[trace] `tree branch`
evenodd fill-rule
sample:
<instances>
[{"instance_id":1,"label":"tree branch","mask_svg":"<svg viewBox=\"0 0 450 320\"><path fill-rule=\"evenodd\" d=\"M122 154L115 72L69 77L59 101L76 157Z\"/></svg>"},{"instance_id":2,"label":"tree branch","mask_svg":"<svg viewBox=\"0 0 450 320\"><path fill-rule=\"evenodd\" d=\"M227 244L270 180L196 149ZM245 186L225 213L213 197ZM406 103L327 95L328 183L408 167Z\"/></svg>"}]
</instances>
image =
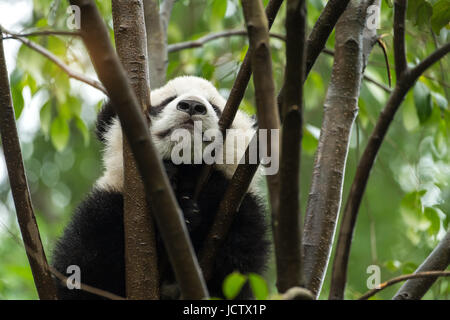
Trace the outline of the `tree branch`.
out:
<instances>
[{"instance_id":1,"label":"tree branch","mask_svg":"<svg viewBox=\"0 0 450 320\"><path fill-rule=\"evenodd\" d=\"M277 283L278 291L282 293L293 287L304 286L301 238L300 186L300 162L302 133L303 89L305 71L306 19L306 5L304 0L297 0L287 2L286 21L286 63L284 89L285 87L284 100L282 106L282 118L283 122L280 173L280 187L279 194L280 202L278 223L276 224L278 239L275 240L275 248L277 271Z\"/></svg>"},{"instance_id":2,"label":"tree branch","mask_svg":"<svg viewBox=\"0 0 450 320\"><path fill-rule=\"evenodd\" d=\"M218 123L225 142L226 136L226 129L230 128L244 95L252 74L250 59L250 48L246 54L230 92L228 99ZM265 12L268 23L269 30L273 23L283 0L270 0L266 7ZM212 169L212 165L205 165L198 179L194 196L195 199L197 199L207 181L208 181Z\"/></svg>"},{"instance_id":3,"label":"tree branch","mask_svg":"<svg viewBox=\"0 0 450 320\"><path fill-rule=\"evenodd\" d=\"M450 229L446 235L415 272L415 274L430 271L441 271L446 269L450 263ZM431 277L429 278L409 280L399 289L393 298L395 300L416 300L421 299L438 277Z\"/></svg>"},{"instance_id":4,"label":"tree branch","mask_svg":"<svg viewBox=\"0 0 450 320\"><path fill-rule=\"evenodd\" d=\"M176 0L164 0L161 5L160 12L160 18L164 33L166 34L166 40L167 38L167 31L173 6Z\"/></svg>"},{"instance_id":5,"label":"tree branch","mask_svg":"<svg viewBox=\"0 0 450 320\"><path fill-rule=\"evenodd\" d=\"M377 154L392 121L406 94L413 86L421 74L429 67L450 51L450 43L449 43L437 50L412 69L408 69L403 72L379 117L362 156L358 164L354 179L347 200L343 214L338 239L333 267L332 288L333 298L343 298L347 273L347 269L353 233L362 198Z\"/></svg>"},{"instance_id":6,"label":"tree branch","mask_svg":"<svg viewBox=\"0 0 450 320\"><path fill-rule=\"evenodd\" d=\"M164 18L159 12L158 0L144 0L145 21L147 37L147 49L149 60L150 82L153 88L158 88L164 85L166 81L166 73L168 62L167 39L167 27L170 16L171 9L174 1L172 0L165 0L161 9L162 12L164 7Z\"/></svg>"},{"instance_id":7,"label":"tree branch","mask_svg":"<svg viewBox=\"0 0 450 320\"><path fill-rule=\"evenodd\" d=\"M136 300L153 299L159 299L159 283L158 260L156 246L154 222L146 198L144 186L129 145L123 136L124 179L123 195L124 199L124 223L125 245L125 273L127 298ZM140 103L142 113L147 112L150 105L150 94L147 59L147 48L143 5L141 1L136 1L132 6L127 0L112 0L112 11L116 48L119 57L127 73L134 91Z\"/></svg>"},{"instance_id":8,"label":"tree branch","mask_svg":"<svg viewBox=\"0 0 450 320\"><path fill-rule=\"evenodd\" d=\"M341 202L343 181L351 131L358 108L357 104L360 91L360 87L367 49L363 35L367 15L366 8L370 1L361 1L352 0L336 25L336 43L335 55L331 79L324 104L324 112L318 147L315 155L312 183L308 199L303 238L305 261L305 267L306 286L316 297L319 295L327 267L332 247L336 224Z\"/></svg>"},{"instance_id":9,"label":"tree branch","mask_svg":"<svg viewBox=\"0 0 450 320\"><path fill-rule=\"evenodd\" d=\"M278 149L279 140L272 141L273 129L279 132L280 126L280 120L275 95L275 87L272 72L272 62L269 43L269 32L268 23L261 0L242 0L243 11L248 31L250 47L249 47L251 66L253 73L253 80L255 91L255 97L259 130L263 129L267 129L267 152L269 157L279 159ZM282 231L277 227L279 220L279 172L270 175L266 175L269 193L269 197L272 215L272 221L275 244L275 247L279 247L278 241L279 239L278 232Z\"/></svg>"},{"instance_id":10,"label":"tree branch","mask_svg":"<svg viewBox=\"0 0 450 320\"><path fill-rule=\"evenodd\" d=\"M417 273L412 274L404 275L391 279L379 285L379 287L371 290L366 293L357 300L366 300L380 291L394 284L410 279L425 278L429 278L433 279L433 281L438 277L446 277L450 276L450 271L429 271L425 272Z\"/></svg>"},{"instance_id":11,"label":"tree branch","mask_svg":"<svg viewBox=\"0 0 450 320\"><path fill-rule=\"evenodd\" d=\"M56 292L56 288L49 270L47 261L42 244L36 219L34 214L22 157L15 119L6 64L3 47L3 40L0 38L0 131L2 144L13 197L16 209L16 213L24 244L33 254L26 250L36 288L40 299L53 300L57 299Z\"/></svg>"},{"instance_id":12,"label":"tree branch","mask_svg":"<svg viewBox=\"0 0 450 320\"><path fill-rule=\"evenodd\" d=\"M407 0L395 0L394 5L394 39L393 43L394 45L394 53L396 76L398 82L403 72L407 69L407 65L405 45L405 18L406 14Z\"/></svg>"},{"instance_id":13,"label":"tree branch","mask_svg":"<svg viewBox=\"0 0 450 320\"><path fill-rule=\"evenodd\" d=\"M42 36L59 36L57 35L66 36L78 37L81 35L77 32L72 31L56 30L36 30L38 31L34 31L22 33L13 33L9 31L5 33L11 34L11 38L16 37L23 37ZM4 28L3 31L5 32Z\"/></svg>"},{"instance_id":14,"label":"tree branch","mask_svg":"<svg viewBox=\"0 0 450 320\"><path fill-rule=\"evenodd\" d=\"M209 34L200 38L196 40L181 42L176 43L168 45L168 52L171 53L187 49L203 47L207 43L211 41L223 38L235 36L248 36L247 30L226 30L218 32ZM270 37L284 41L286 40L284 36L279 34L274 33L270 33Z\"/></svg>"},{"instance_id":15,"label":"tree branch","mask_svg":"<svg viewBox=\"0 0 450 320\"><path fill-rule=\"evenodd\" d=\"M78 5L81 10L81 34L100 79L105 86L121 122L124 131L132 150L144 183L147 196L158 225L158 229L161 234L184 299L201 299L208 296L206 286L200 271L196 257L180 210L177 204L175 197L163 168L159 155L152 142L148 128L141 113L139 105L126 74L110 42L108 32L96 7L92 0L70 0L71 5Z\"/></svg>"},{"instance_id":16,"label":"tree branch","mask_svg":"<svg viewBox=\"0 0 450 320\"><path fill-rule=\"evenodd\" d=\"M324 48L327 40L338 20L345 10L350 0L329 0L314 26L310 34L307 42L306 65L306 76L308 75L319 55Z\"/></svg>"},{"instance_id":17,"label":"tree branch","mask_svg":"<svg viewBox=\"0 0 450 320\"><path fill-rule=\"evenodd\" d=\"M221 201L212 226L206 238L199 255L200 259L200 265L206 280L210 280L212 273L216 255L227 234L238 211L243 199L258 168L259 162L255 164L249 164L250 145L254 144L258 145L258 134L256 133L249 144L243 157L244 161L238 165L234 174L228 185L225 193Z\"/></svg>"},{"instance_id":18,"label":"tree branch","mask_svg":"<svg viewBox=\"0 0 450 320\"><path fill-rule=\"evenodd\" d=\"M100 82L96 80L88 78L82 74L70 69L65 63L52 53L43 47L36 43L31 41L28 39L21 36L18 36L3 29L2 29L4 33L9 34L11 38L18 40L30 48L41 54L45 57L50 60L54 63L60 68L70 77L85 83L101 91L106 94L107 94L106 90Z\"/></svg>"}]
</instances>

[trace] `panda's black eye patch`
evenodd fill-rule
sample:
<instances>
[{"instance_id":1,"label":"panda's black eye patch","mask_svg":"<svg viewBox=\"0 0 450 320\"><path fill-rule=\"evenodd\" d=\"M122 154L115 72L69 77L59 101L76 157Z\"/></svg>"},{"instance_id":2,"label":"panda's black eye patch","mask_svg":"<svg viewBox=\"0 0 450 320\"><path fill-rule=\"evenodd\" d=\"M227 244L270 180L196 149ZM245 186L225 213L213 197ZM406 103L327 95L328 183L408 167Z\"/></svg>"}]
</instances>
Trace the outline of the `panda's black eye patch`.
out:
<instances>
[{"instance_id":1,"label":"panda's black eye patch","mask_svg":"<svg viewBox=\"0 0 450 320\"><path fill-rule=\"evenodd\" d=\"M219 107L211 103L210 103L212 107L216 113L219 118L221 117L222 113L222 112Z\"/></svg>"},{"instance_id":2,"label":"panda's black eye patch","mask_svg":"<svg viewBox=\"0 0 450 320\"><path fill-rule=\"evenodd\" d=\"M165 107L172 101L177 98L175 97L177 96L173 96L166 99L159 104L155 106L151 106L149 110L149 113L151 116L155 116L162 112Z\"/></svg>"}]
</instances>

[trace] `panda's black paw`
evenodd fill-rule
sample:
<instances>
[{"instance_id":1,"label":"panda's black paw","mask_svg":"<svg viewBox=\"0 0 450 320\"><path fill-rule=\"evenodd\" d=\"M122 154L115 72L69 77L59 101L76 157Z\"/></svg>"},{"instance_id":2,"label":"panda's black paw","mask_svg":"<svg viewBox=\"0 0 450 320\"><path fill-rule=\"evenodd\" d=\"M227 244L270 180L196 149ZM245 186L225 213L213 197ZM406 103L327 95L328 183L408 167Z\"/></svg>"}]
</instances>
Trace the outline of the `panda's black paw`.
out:
<instances>
[{"instance_id":1,"label":"panda's black paw","mask_svg":"<svg viewBox=\"0 0 450 320\"><path fill-rule=\"evenodd\" d=\"M200 210L196 202L197 201L194 201L190 195L181 195L179 198L179 204L183 212L186 224L189 232L196 230L199 225L200 227L201 221L201 217Z\"/></svg>"}]
</instances>

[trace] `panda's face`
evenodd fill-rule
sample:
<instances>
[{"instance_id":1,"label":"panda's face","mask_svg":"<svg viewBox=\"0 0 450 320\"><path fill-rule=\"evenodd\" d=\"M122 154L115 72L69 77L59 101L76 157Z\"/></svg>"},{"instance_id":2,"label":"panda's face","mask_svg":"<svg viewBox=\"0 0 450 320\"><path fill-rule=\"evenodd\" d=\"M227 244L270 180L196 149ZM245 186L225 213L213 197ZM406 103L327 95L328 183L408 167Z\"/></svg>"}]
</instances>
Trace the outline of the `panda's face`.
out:
<instances>
[{"instance_id":1,"label":"panda's face","mask_svg":"<svg viewBox=\"0 0 450 320\"><path fill-rule=\"evenodd\" d=\"M160 154L162 158L167 160L171 159L172 151L177 142L172 136L176 129L185 130L182 132L192 135L194 127L201 123L201 134L205 133L202 140L204 145L209 144L206 131L219 130L218 122L226 102L213 85L207 80L192 76L182 76L169 81L165 86L151 91L151 100L152 106L149 110L150 120L150 131L155 148ZM105 170L104 175L96 182L99 188L122 191L123 183L122 132L119 120L115 118L107 128L104 138L105 144L103 159ZM245 151L247 145L235 144L230 147L224 146L222 153L232 153L235 160L232 164L227 163L215 164L216 168L224 173L230 179ZM248 115L238 110L230 129L238 129L241 134L251 137L254 131L254 122ZM199 152L201 159L202 145L201 148L191 148L194 159ZM194 142L195 138L189 141Z\"/></svg>"},{"instance_id":2,"label":"panda's face","mask_svg":"<svg viewBox=\"0 0 450 320\"><path fill-rule=\"evenodd\" d=\"M205 130L217 128L220 116L225 103L224 99L210 82L201 78L189 76L179 77L167 83L164 87L154 90L151 95L152 106L149 111L151 119L151 132L160 137L164 137L170 134L173 129L182 128L192 129L194 121L201 121Z\"/></svg>"},{"instance_id":3,"label":"panda's face","mask_svg":"<svg viewBox=\"0 0 450 320\"><path fill-rule=\"evenodd\" d=\"M201 134L210 129L218 129L218 122L225 104L225 100L210 82L201 78L190 76L180 77L168 82L164 87L152 91L151 96L152 106L149 111L151 122L150 129L154 143L164 158L168 157L175 142L170 138L176 129L184 129L192 134L194 130L194 122L201 122ZM196 128L200 128L197 124Z\"/></svg>"}]
</instances>

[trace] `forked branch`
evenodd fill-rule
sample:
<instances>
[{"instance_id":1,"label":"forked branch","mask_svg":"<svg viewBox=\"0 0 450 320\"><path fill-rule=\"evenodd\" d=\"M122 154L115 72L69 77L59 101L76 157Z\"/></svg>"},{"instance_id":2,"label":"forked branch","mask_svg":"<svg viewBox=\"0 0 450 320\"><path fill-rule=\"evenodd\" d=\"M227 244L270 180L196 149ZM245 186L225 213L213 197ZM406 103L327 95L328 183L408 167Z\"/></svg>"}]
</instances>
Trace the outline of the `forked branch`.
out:
<instances>
[{"instance_id":1,"label":"forked branch","mask_svg":"<svg viewBox=\"0 0 450 320\"><path fill-rule=\"evenodd\" d=\"M347 273L347 269L351 246L351 243L359 209L373 164L386 134L395 115L408 91L413 87L416 81L425 70L435 63L450 51L450 43L448 43L437 50L412 69L407 69L403 72L379 117L362 156L358 164L355 175L345 207L340 228L334 261L333 278L336 286L332 292L337 299L343 297Z\"/></svg>"}]
</instances>

